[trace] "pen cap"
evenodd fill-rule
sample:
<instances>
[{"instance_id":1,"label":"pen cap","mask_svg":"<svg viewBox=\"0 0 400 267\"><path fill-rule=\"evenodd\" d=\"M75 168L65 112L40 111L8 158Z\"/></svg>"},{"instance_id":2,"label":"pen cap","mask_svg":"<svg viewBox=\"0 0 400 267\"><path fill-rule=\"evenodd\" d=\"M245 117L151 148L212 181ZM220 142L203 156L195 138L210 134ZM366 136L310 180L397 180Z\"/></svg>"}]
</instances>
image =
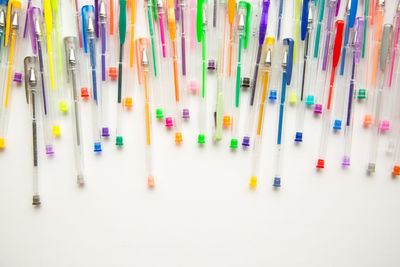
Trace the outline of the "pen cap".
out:
<instances>
[{"instance_id":1,"label":"pen cap","mask_svg":"<svg viewBox=\"0 0 400 267\"><path fill-rule=\"evenodd\" d=\"M10 0L8 3L7 10L6 29L5 40L5 44L6 48L8 46L8 42L9 36L11 32L11 28L18 30L19 26L19 21L21 9L22 6L21 1L17 0Z\"/></svg>"},{"instance_id":2,"label":"pen cap","mask_svg":"<svg viewBox=\"0 0 400 267\"><path fill-rule=\"evenodd\" d=\"M127 1L125 0L119 0L119 35L120 45L122 45L125 43L126 33L126 11Z\"/></svg>"},{"instance_id":3,"label":"pen cap","mask_svg":"<svg viewBox=\"0 0 400 267\"><path fill-rule=\"evenodd\" d=\"M347 0L350 2L350 6L348 22L350 28L353 28L355 23L357 13L358 1L359 0Z\"/></svg>"},{"instance_id":4,"label":"pen cap","mask_svg":"<svg viewBox=\"0 0 400 267\"><path fill-rule=\"evenodd\" d=\"M260 21L259 40L259 45L261 46L263 45L267 29L268 21L268 13L270 4L270 0L263 0L262 8L262 12Z\"/></svg>"},{"instance_id":5,"label":"pen cap","mask_svg":"<svg viewBox=\"0 0 400 267\"><path fill-rule=\"evenodd\" d=\"M176 27L175 8L175 0L167 0L167 16L168 28L171 40L175 40L176 32Z\"/></svg>"},{"instance_id":6,"label":"pen cap","mask_svg":"<svg viewBox=\"0 0 400 267\"><path fill-rule=\"evenodd\" d=\"M30 91L37 86L38 81L39 77L37 71L37 64L38 62L37 57L33 56L26 56L24 60L24 74L25 92L27 104L29 104L30 103L29 98Z\"/></svg>"},{"instance_id":7,"label":"pen cap","mask_svg":"<svg viewBox=\"0 0 400 267\"><path fill-rule=\"evenodd\" d=\"M333 68L336 68L338 64L342 47L343 34L344 22L343 20L339 20L337 21L336 22L336 34L334 43L333 52L332 64Z\"/></svg>"},{"instance_id":8,"label":"pen cap","mask_svg":"<svg viewBox=\"0 0 400 267\"><path fill-rule=\"evenodd\" d=\"M302 14L301 17L301 40L304 41L306 36L308 25L309 7L309 1L311 0L303 0Z\"/></svg>"},{"instance_id":9,"label":"pen cap","mask_svg":"<svg viewBox=\"0 0 400 267\"><path fill-rule=\"evenodd\" d=\"M84 52L87 53L88 51L88 32L91 31L95 32L94 25L94 6L92 5L86 5L81 8L82 17L82 26L83 42Z\"/></svg>"},{"instance_id":10,"label":"pen cap","mask_svg":"<svg viewBox=\"0 0 400 267\"><path fill-rule=\"evenodd\" d=\"M143 78L144 80L143 74L144 68L148 68L149 64L150 64L149 51L149 40L146 38L140 38L135 41L136 54L136 58L138 77L138 82L140 85L143 84Z\"/></svg>"},{"instance_id":11,"label":"pen cap","mask_svg":"<svg viewBox=\"0 0 400 267\"><path fill-rule=\"evenodd\" d=\"M291 83L292 72L293 66L294 48L294 40L291 38L286 38L283 40L283 44L289 47L285 48L287 49L286 68L287 78L287 85L290 85Z\"/></svg>"},{"instance_id":12,"label":"pen cap","mask_svg":"<svg viewBox=\"0 0 400 267\"><path fill-rule=\"evenodd\" d=\"M362 52L363 42L365 21L363 17L358 17L356 20L356 31L354 43L354 59L356 64L358 64L360 61Z\"/></svg>"},{"instance_id":13,"label":"pen cap","mask_svg":"<svg viewBox=\"0 0 400 267\"><path fill-rule=\"evenodd\" d=\"M29 17L28 15L29 25L30 29L29 30L31 42L32 49L34 54L36 55L37 53L37 38L38 30L39 30L41 35L41 30L36 27L41 27L42 22L41 21L41 13L42 15L40 8L36 7L30 7L28 11Z\"/></svg>"},{"instance_id":14,"label":"pen cap","mask_svg":"<svg viewBox=\"0 0 400 267\"><path fill-rule=\"evenodd\" d=\"M250 2L244 1L240 1L239 3L238 12L239 17L241 14L244 15L245 18L244 33L245 31L244 47L246 49L248 45L249 36L251 20L251 6ZM239 18L239 24L240 22L240 16Z\"/></svg>"},{"instance_id":15,"label":"pen cap","mask_svg":"<svg viewBox=\"0 0 400 267\"><path fill-rule=\"evenodd\" d=\"M391 37L392 29L393 28L391 24L385 24L383 28L383 32L381 44L380 63L380 68L382 72L384 72L386 67L386 63L388 58L390 42Z\"/></svg>"},{"instance_id":16,"label":"pen cap","mask_svg":"<svg viewBox=\"0 0 400 267\"><path fill-rule=\"evenodd\" d=\"M197 2L197 6L196 25L197 41L200 42L202 42L203 31L206 29L207 25L207 0L198 0Z\"/></svg>"}]
</instances>

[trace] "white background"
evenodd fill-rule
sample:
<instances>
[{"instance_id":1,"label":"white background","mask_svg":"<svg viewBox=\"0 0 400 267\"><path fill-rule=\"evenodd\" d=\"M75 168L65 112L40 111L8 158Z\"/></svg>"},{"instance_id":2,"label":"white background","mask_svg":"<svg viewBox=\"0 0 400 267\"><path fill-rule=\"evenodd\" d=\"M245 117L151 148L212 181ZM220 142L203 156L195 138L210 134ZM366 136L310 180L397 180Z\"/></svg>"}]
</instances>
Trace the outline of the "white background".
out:
<instances>
[{"instance_id":1,"label":"white background","mask_svg":"<svg viewBox=\"0 0 400 267\"><path fill-rule=\"evenodd\" d=\"M277 106L269 104L266 113L261 173L257 190L249 190L251 150L231 152L228 148L229 132L220 144L214 145L209 139L203 148L197 146L197 96L190 96L192 120L184 125L184 141L181 147L175 147L173 133L168 133L162 124L154 121L154 154L156 187L150 190L147 186L144 165L144 133L142 95L135 84L135 108L124 115L125 145L121 151L115 148L113 138L105 142L102 155L97 156L92 152L90 112L89 104L84 104L84 122L87 183L82 189L77 186L74 174L71 116L60 116L63 135L56 143L56 155L51 159L41 158L42 206L38 208L31 207L31 139L30 118L22 86L13 90L7 149L0 153L0 267L30 266L284 266L400 266L400 231L400 181L391 177L392 159L385 153L386 139L382 138L376 174L368 178L366 170L371 132L361 128L362 104L356 106L352 167L346 169L341 167L344 140L340 134L330 134L326 169L318 173L315 168L320 132L321 120L307 112L305 140L299 147L293 144L295 108L289 106L286 124L284 171L281 190L272 190L274 144L276 133ZM142 1L138 1L136 36L145 36ZM64 5L65 34L74 33L69 0ZM269 33L274 34L277 1L272 0ZM386 22L392 22L396 0L389 0L387 4ZM215 93L214 78L208 80L209 114ZM284 16L284 36L290 36L290 17L290 13ZM212 133L212 119L209 115L208 138ZM347 1L342 0L342 11ZM249 96L245 91L243 101ZM292 1L286 1L289 8Z\"/></svg>"}]
</instances>

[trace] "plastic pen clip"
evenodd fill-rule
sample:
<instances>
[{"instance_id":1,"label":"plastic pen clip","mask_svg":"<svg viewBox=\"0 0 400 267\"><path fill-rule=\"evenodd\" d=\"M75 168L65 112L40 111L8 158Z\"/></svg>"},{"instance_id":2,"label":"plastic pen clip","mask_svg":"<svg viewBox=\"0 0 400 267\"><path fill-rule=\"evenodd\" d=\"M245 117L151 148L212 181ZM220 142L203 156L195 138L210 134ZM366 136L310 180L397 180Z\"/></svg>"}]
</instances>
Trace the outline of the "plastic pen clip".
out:
<instances>
[{"instance_id":1,"label":"plastic pen clip","mask_svg":"<svg viewBox=\"0 0 400 267\"><path fill-rule=\"evenodd\" d=\"M25 92L27 104L30 104L30 99L29 95L31 90L37 86L38 81L37 77L38 77L37 69L38 70L37 66L38 62L37 58L33 56L29 57L26 57L24 61L24 70L25 76L24 74L25 84Z\"/></svg>"},{"instance_id":2,"label":"plastic pen clip","mask_svg":"<svg viewBox=\"0 0 400 267\"><path fill-rule=\"evenodd\" d=\"M284 52L287 52L286 58L284 59L283 66L284 64L286 68L287 78L287 85L289 85L291 84L292 72L293 67L294 51L294 40L291 38L287 38L283 40L283 44L287 46L288 46L287 51Z\"/></svg>"},{"instance_id":3,"label":"plastic pen clip","mask_svg":"<svg viewBox=\"0 0 400 267\"><path fill-rule=\"evenodd\" d=\"M357 65L359 63L361 59L363 43L364 31L365 21L363 17L358 17L356 20L357 30L355 35L354 46L354 60Z\"/></svg>"},{"instance_id":4,"label":"plastic pen clip","mask_svg":"<svg viewBox=\"0 0 400 267\"><path fill-rule=\"evenodd\" d=\"M263 8L261 16L260 24L259 37L259 45L261 46L263 45L267 29L268 21L268 12L270 4L270 0L264 0L263 3Z\"/></svg>"},{"instance_id":5,"label":"plastic pen clip","mask_svg":"<svg viewBox=\"0 0 400 267\"><path fill-rule=\"evenodd\" d=\"M390 24L385 24L383 30L382 40L381 44L380 63L380 70L383 72L385 72L386 66L387 61L389 52L391 35L393 26Z\"/></svg>"}]
</instances>

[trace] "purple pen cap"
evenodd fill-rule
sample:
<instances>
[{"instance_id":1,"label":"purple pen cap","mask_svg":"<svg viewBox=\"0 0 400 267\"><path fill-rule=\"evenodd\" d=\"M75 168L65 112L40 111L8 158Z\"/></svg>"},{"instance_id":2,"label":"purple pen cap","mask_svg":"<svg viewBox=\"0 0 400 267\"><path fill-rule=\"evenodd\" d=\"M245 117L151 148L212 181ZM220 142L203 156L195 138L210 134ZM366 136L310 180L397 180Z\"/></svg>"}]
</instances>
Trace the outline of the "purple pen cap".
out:
<instances>
[{"instance_id":1,"label":"purple pen cap","mask_svg":"<svg viewBox=\"0 0 400 267\"><path fill-rule=\"evenodd\" d=\"M53 146L51 145L47 145L45 146L46 154L49 155L53 155L54 153Z\"/></svg>"},{"instance_id":2,"label":"purple pen cap","mask_svg":"<svg viewBox=\"0 0 400 267\"><path fill-rule=\"evenodd\" d=\"M322 114L322 105L320 104L316 104L315 106L314 113L318 114Z\"/></svg>"},{"instance_id":3,"label":"purple pen cap","mask_svg":"<svg viewBox=\"0 0 400 267\"><path fill-rule=\"evenodd\" d=\"M182 118L187 119L191 118L190 117L190 114L189 109L185 109L187 108L183 109L182 114Z\"/></svg>"},{"instance_id":4,"label":"purple pen cap","mask_svg":"<svg viewBox=\"0 0 400 267\"><path fill-rule=\"evenodd\" d=\"M350 166L350 157L346 156L343 157L342 166Z\"/></svg>"},{"instance_id":5,"label":"purple pen cap","mask_svg":"<svg viewBox=\"0 0 400 267\"><path fill-rule=\"evenodd\" d=\"M103 127L102 130L102 136L105 137L109 137L110 136L110 132L108 127Z\"/></svg>"},{"instance_id":6,"label":"purple pen cap","mask_svg":"<svg viewBox=\"0 0 400 267\"><path fill-rule=\"evenodd\" d=\"M242 146L245 147L249 147L250 145L250 137L246 136L243 137Z\"/></svg>"},{"instance_id":7,"label":"purple pen cap","mask_svg":"<svg viewBox=\"0 0 400 267\"><path fill-rule=\"evenodd\" d=\"M37 34L41 34L40 24L40 20L38 24L35 23L35 21L39 19L41 15L41 11L40 8L36 7L30 7L29 12L29 30L32 48L34 54L37 55Z\"/></svg>"},{"instance_id":8,"label":"purple pen cap","mask_svg":"<svg viewBox=\"0 0 400 267\"><path fill-rule=\"evenodd\" d=\"M22 73L16 72L15 71L13 81L17 83L21 83L22 81Z\"/></svg>"}]
</instances>

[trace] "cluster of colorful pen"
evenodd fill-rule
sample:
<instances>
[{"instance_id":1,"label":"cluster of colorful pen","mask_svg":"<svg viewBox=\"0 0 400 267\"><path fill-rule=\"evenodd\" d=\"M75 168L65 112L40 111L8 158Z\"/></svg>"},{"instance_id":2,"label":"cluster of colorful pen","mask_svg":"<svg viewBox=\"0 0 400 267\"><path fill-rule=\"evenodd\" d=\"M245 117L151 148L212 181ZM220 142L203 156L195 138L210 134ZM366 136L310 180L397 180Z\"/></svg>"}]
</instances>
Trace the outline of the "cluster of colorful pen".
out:
<instances>
[{"instance_id":1,"label":"cluster of colorful pen","mask_svg":"<svg viewBox=\"0 0 400 267\"><path fill-rule=\"evenodd\" d=\"M271 0L240 1L230 0L144 0L144 13L148 38L135 38L135 13L137 4L135 0L94 0L92 4L81 6L78 0L73 0L78 35L64 37L62 33L61 0L29 0L26 6L19 0L0 0L0 57L1 71L0 148L5 149L10 95L15 84L25 82L26 99L31 108L32 120L34 182L33 205L39 205L38 130L42 129L44 148L47 155L55 154L53 138L62 134L57 118L60 114L70 112L73 118L76 176L78 184L85 184L84 158L82 137L81 106L83 100L92 106L93 152L101 153L103 139L114 135L116 147L122 148L124 144L122 116L124 111L132 108L135 76L144 98L147 183L151 188L155 184L152 166L152 114L174 132L175 144L183 143L182 123L192 118L187 101L191 93L199 100L197 143L203 146L209 138L207 134L207 100L209 75L216 81L216 103L213 112L214 124L212 142L222 141L224 130L230 130L230 150L238 150L240 137L242 148L252 148L252 166L250 186L256 188L261 156L262 132L267 102L278 103L275 167L272 185L276 188L281 186L286 100L296 109L294 143L303 143L305 115L311 110L317 117L322 113L322 126L317 164L318 169L324 169L330 132L344 130L344 153L342 165L349 167L352 147L354 103L356 99L365 106L364 126L371 128L370 157L367 170L370 174L375 171L380 135L386 132L389 137L388 151L394 155L392 175L400 175L400 113L395 104L399 97L400 70L399 66L400 0L397 6L393 24L384 24L385 0L347 0L344 20L337 19L341 0L293 0L293 13L286 9L290 5L282 0L276 0L277 14L275 34L266 34L274 31L268 30ZM117 92L116 127L112 130L109 117L112 100L109 93L113 88ZM32 53L22 61L18 59L21 40L30 37ZM249 91L249 106L241 107L240 97L243 90ZM290 24L294 37L283 37L282 24ZM242 131L239 123L240 111L246 111L247 118ZM292 14L294 19L282 19ZM357 11L364 16L357 17Z\"/></svg>"}]
</instances>

